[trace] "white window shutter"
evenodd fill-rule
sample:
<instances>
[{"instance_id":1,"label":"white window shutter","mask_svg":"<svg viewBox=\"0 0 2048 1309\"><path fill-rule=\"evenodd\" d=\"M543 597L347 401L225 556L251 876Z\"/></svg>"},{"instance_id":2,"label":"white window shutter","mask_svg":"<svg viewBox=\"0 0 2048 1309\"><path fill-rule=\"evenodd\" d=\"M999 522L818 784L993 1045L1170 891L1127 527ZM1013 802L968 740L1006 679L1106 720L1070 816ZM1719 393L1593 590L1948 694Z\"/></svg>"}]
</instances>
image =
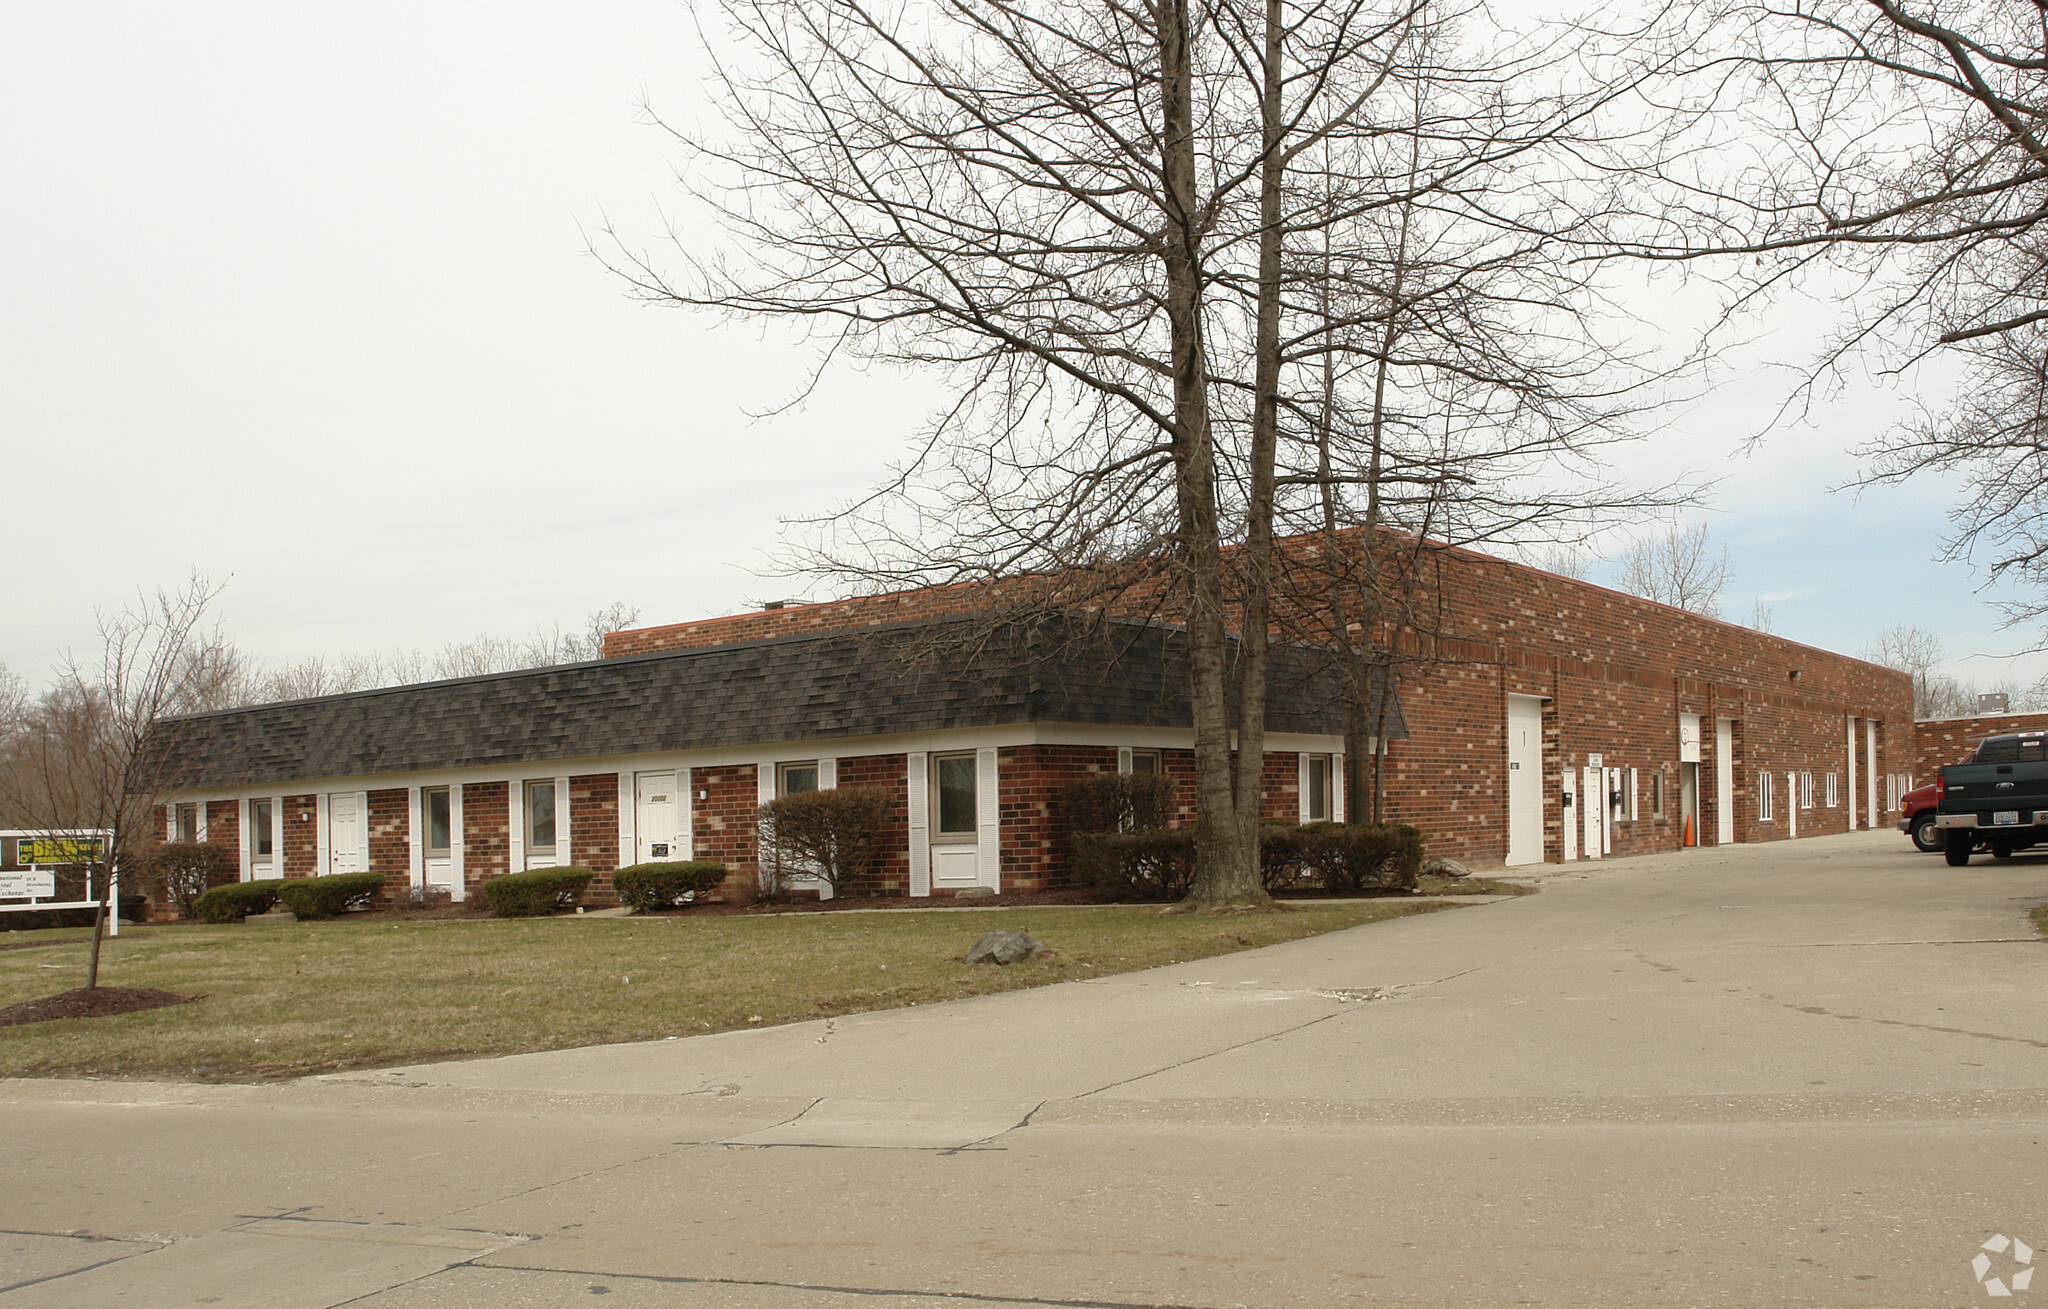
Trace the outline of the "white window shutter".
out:
<instances>
[{"instance_id":1,"label":"white window shutter","mask_svg":"<svg viewBox=\"0 0 2048 1309\"><path fill-rule=\"evenodd\" d=\"M1297 767L1298 823L1305 824L1310 821L1310 797L1309 793L1310 777L1309 757L1306 752L1297 753Z\"/></svg>"},{"instance_id":2,"label":"white window shutter","mask_svg":"<svg viewBox=\"0 0 2048 1309\"><path fill-rule=\"evenodd\" d=\"M1000 811L998 754L995 748L985 748L977 751L977 836L979 883L1000 891Z\"/></svg>"},{"instance_id":3,"label":"white window shutter","mask_svg":"<svg viewBox=\"0 0 2048 1309\"><path fill-rule=\"evenodd\" d=\"M507 781L508 853L508 872L519 872L525 870L524 821L524 795L523 782L516 778Z\"/></svg>"},{"instance_id":4,"label":"white window shutter","mask_svg":"<svg viewBox=\"0 0 2048 1309\"><path fill-rule=\"evenodd\" d=\"M249 881L253 877L251 816L255 807L251 801L244 799L236 802L238 807L238 881Z\"/></svg>"},{"instance_id":5,"label":"white window shutter","mask_svg":"<svg viewBox=\"0 0 2048 1309\"><path fill-rule=\"evenodd\" d=\"M1119 775L1130 775L1133 770L1132 758L1133 754L1131 747L1117 747L1117 770Z\"/></svg>"},{"instance_id":6,"label":"white window shutter","mask_svg":"<svg viewBox=\"0 0 2048 1309\"><path fill-rule=\"evenodd\" d=\"M1334 821L1347 824L1351 819L1345 807L1346 784L1345 779L1346 756L1341 753L1333 753L1331 757L1331 816Z\"/></svg>"},{"instance_id":7,"label":"white window shutter","mask_svg":"<svg viewBox=\"0 0 2048 1309\"><path fill-rule=\"evenodd\" d=\"M636 797L634 773L629 769L622 769L616 776L618 831L618 867L628 867L638 862Z\"/></svg>"},{"instance_id":8,"label":"white window shutter","mask_svg":"<svg viewBox=\"0 0 2048 1309\"><path fill-rule=\"evenodd\" d=\"M930 896L931 880L928 809L929 805L928 756L925 751L908 752L906 759L910 894L917 897Z\"/></svg>"},{"instance_id":9,"label":"white window shutter","mask_svg":"<svg viewBox=\"0 0 2048 1309\"><path fill-rule=\"evenodd\" d=\"M672 847L683 861L694 860L694 808L695 796L693 772L689 767L677 769L680 806L676 816Z\"/></svg>"},{"instance_id":10,"label":"white window shutter","mask_svg":"<svg viewBox=\"0 0 2048 1309\"><path fill-rule=\"evenodd\" d=\"M576 864L574 857L573 812L569 778L563 776L555 778L555 814L556 820L554 865L559 866L571 866Z\"/></svg>"},{"instance_id":11,"label":"white window shutter","mask_svg":"<svg viewBox=\"0 0 2048 1309\"><path fill-rule=\"evenodd\" d=\"M421 789L417 784L407 787L407 843L409 882L416 891L424 890L423 828L423 815Z\"/></svg>"},{"instance_id":12,"label":"white window shutter","mask_svg":"<svg viewBox=\"0 0 2048 1309\"><path fill-rule=\"evenodd\" d=\"M456 902L464 901L466 892L465 865L465 837L463 800L464 788L459 781L449 786L450 833L451 899Z\"/></svg>"},{"instance_id":13,"label":"white window shutter","mask_svg":"<svg viewBox=\"0 0 2048 1309\"><path fill-rule=\"evenodd\" d=\"M316 866L314 871L316 876L324 876L330 874L330 812L329 797L327 793L318 793L315 798L316 840Z\"/></svg>"},{"instance_id":14,"label":"white window shutter","mask_svg":"<svg viewBox=\"0 0 2048 1309\"><path fill-rule=\"evenodd\" d=\"M834 790L837 786L835 757L821 757L818 762L817 784L819 790Z\"/></svg>"}]
</instances>

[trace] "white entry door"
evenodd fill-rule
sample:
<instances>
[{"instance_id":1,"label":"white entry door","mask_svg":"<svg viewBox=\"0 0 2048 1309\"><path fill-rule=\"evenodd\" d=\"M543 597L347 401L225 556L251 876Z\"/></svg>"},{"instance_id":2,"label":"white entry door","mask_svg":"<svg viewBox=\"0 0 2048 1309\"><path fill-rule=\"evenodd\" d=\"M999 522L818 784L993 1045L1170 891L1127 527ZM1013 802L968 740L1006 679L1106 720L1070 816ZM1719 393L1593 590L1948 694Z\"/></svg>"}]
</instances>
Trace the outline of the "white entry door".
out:
<instances>
[{"instance_id":1,"label":"white entry door","mask_svg":"<svg viewBox=\"0 0 2048 1309\"><path fill-rule=\"evenodd\" d=\"M1544 855L1542 748L1542 702L1538 697L1511 695L1507 696L1507 791L1508 823L1506 864L1511 866L1542 862Z\"/></svg>"},{"instance_id":2,"label":"white entry door","mask_svg":"<svg viewBox=\"0 0 2048 1309\"><path fill-rule=\"evenodd\" d=\"M1561 826L1562 860L1568 863L1577 859L1577 834L1579 823L1576 801L1576 787L1577 769L1566 767L1561 772L1561 799L1562 809Z\"/></svg>"},{"instance_id":3,"label":"white entry door","mask_svg":"<svg viewBox=\"0 0 2048 1309\"><path fill-rule=\"evenodd\" d=\"M1716 818L1717 822L1716 842L1723 845L1735 843L1735 831L1732 720L1718 717L1715 723Z\"/></svg>"},{"instance_id":4,"label":"white entry door","mask_svg":"<svg viewBox=\"0 0 2048 1309\"><path fill-rule=\"evenodd\" d=\"M338 875L363 871L365 867L363 847L362 816L358 796L354 793L334 793L329 798L329 873Z\"/></svg>"},{"instance_id":5,"label":"white entry door","mask_svg":"<svg viewBox=\"0 0 2048 1309\"><path fill-rule=\"evenodd\" d=\"M678 777L674 771L638 772L635 777L635 806L636 862L668 861L680 857L676 816L679 810L676 786Z\"/></svg>"},{"instance_id":6,"label":"white entry door","mask_svg":"<svg viewBox=\"0 0 2048 1309\"><path fill-rule=\"evenodd\" d=\"M1581 812L1583 819L1583 833L1586 858L1600 859L1604 851L1604 828L1605 798L1603 793L1601 768L1589 767L1584 770L1581 797Z\"/></svg>"}]
</instances>

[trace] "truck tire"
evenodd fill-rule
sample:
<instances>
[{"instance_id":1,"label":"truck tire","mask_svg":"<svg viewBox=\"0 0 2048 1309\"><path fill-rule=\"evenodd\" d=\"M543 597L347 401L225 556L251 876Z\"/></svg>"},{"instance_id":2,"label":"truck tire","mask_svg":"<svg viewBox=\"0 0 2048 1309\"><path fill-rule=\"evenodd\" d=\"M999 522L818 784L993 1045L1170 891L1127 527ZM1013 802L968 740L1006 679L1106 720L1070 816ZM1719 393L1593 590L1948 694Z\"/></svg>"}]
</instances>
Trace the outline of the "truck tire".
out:
<instances>
[{"instance_id":1,"label":"truck tire","mask_svg":"<svg viewBox=\"0 0 2048 1309\"><path fill-rule=\"evenodd\" d=\"M1944 851L1947 865L1956 867L1967 866L1975 836L1967 829L1952 828L1947 830Z\"/></svg>"},{"instance_id":2,"label":"truck tire","mask_svg":"<svg viewBox=\"0 0 2048 1309\"><path fill-rule=\"evenodd\" d=\"M1932 853L1945 849L1941 830L1937 827L1934 814L1929 812L1914 820L1909 829L1910 838L1917 849L1923 852Z\"/></svg>"}]
</instances>

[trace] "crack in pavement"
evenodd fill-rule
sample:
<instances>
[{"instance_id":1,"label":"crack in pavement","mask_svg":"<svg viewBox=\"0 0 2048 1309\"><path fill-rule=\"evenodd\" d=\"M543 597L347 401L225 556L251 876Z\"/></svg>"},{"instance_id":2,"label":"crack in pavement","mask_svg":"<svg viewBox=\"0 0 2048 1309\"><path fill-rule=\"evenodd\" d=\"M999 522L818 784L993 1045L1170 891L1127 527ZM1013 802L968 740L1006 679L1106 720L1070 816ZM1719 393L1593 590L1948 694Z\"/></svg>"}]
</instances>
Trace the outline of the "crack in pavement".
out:
<instances>
[{"instance_id":1,"label":"crack in pavement","mask_svg":"<svg viewBox=\"0 0 2048 1309\"><path fill-rule=\"evenodd\" d=\"M1015 1295L959 1290L950 1291L790 1282L781 1280L606 1272L598 1270L487 1263L472 1260L464 1266L503 1272L534 1273L672 1285L749 1287L870 1298L891 1297L999 1305L1043 1306L1047 1309L1218 1309L1214 1306L1186 1302L1083 1299Z\"/></svg>"},{"instance_id":2,"label":"crack in pavement","mask_svg":"<svg viewBox=\"0 0 2048 1309\"><path fill-rule=\"evenodd\" d=\"M1304 993L1338 1001L1338 1008L1298 1024L1195 1055L1105 1084L1065 1099L1078 1101L1163 1074L1192 1066L1203 1061L1304 1031L1317 1025L1362 1009L1353 1009L1356 997L1349 998L1334 991L1322 990ZM1381 988L1362 988L1376 992L1365 999L1381 999L1400 993L1425 989L1485 970L1483 966L1463 970L1431 981L1402 984Z\"/></svg>"},{"instance_id":3,"label":"crack in pavement","mask_svg":"<svg viewBox=\"0 0 2048 1309\"><path fill-rule=\"evenodd\" d=\"M55 1281L116 1264L165 1248L169 1242L153 1238L108 1236L77 1231L37 1231L14 1229L0 1229L0 1234L140 1245L146 1248L127 1252L77 1267L19 1281L0 1285L0 1296L25 1288Z\"/></svg>"}]
</instances>

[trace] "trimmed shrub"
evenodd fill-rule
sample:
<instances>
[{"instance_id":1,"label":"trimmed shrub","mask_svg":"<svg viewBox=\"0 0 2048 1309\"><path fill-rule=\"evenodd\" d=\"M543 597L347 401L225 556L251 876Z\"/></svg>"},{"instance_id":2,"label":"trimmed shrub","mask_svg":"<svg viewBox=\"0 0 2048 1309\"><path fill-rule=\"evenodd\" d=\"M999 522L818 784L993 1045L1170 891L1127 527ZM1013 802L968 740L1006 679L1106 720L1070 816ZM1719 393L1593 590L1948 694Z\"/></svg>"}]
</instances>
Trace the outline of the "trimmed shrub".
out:
<instances>
[{"instance_id":1,"label":"trimmed shrub","mask_svg":"<svg viewBox=\"0 0 2048 1309\"><path fill-rule=\"evenodd\" d=\"M613 873L613 882L621 903L641 912L652 912L684 904L724 882L727 876L726 865L715 861L689 861L685 862L650 862L619 869Z\"/></svg>"},{"instance_id":2,"label":"trimmed shrub","mask_svg":"<svg viewBox=\"0 0 2048 1309\"><path fill-rule=\"evenodd\" d=\"M216 924L238 923L248 916L266 913L276 902L283 879L266 879L212 887L194 901L194 913L203 922Z\"/></svg>"},{"instance_id":3,"label":"trimmed shrub","mask_svg":"<svg viewBox=\"0 0 2048 1309\"><path fill-rule=\"evenodd\" d=\"M366 907L385 887L384 875L372 871L301 879L287 879L277 882L277 898L301 920L320 920L334 917L352 908Z\"/></svg>"},{"instance_id":4,"label":"trimmed shrub","mask_svg":"<svg viewBox=\"0 0 2048 1309\"><path fill-rule=\"evenodd\" d=\"M1318 881L1326 891L1340 894L1371 890L1414 890L1426 854L1420 833L1410 825L1394 823L1318 824L1299 828L1300 854L1304 872Z\"/></svg>"},{"instance_id":5,"label":"trimmed shrub","mask_svg":"<svg viewBox=\"0 0 2048 1309\"><path fill-rule=\"evenodd\" d=\"M1177 788L1173 779L1162 774L1117 774L1101 773L1074 778L1060 788L1057 812L1071 838L1081 834L1161 830L1170 827Z\"/></svg>"},{"instance_id":6,"label":"trimmed shrub","mask_svg":"<svg viewBox=\"0 0 2048 1309\"><path fill-rule=\"evenodd\" d=\"M1084 882L1144 900L1176 900L1186 895L1194 876L1196 847L1193 829L1169 829L1144 831L1081 833L1071 837L1074 873Z\"/></svg>"},{"instance_id":7,"label":"trimmed shrub","mask_svg":"<svg viewBox=\"0 0 2048 1309\"><path fill-rule=\"evenodd\" d=\"M527 871L488 879L481 884L492 911L500 917L522 917L547 916L574 905L595 875L593 870L578 866L562 866Z\"/></svg>"},{"instance_id":8,"label":"trimmed shrub","mask_svg":"<svg viewBox=\"0 0 2048 1309\"><path fill-rule=\"evenodd\" d=\"M883 853L884 828L896 808L897 794L887 789L854 787L791 794L766 802L757 810L763 889L778 893L791 881L809 880L826 883L837 893L870 878L879 867Z\"/></svg>"},{"instance_id":9,"label":"trimmed shrub","mask_svg":"<svg viewBox=\"0 0 2048 1309\"><path fill-rule=\"evenodd\" d=\"M154 845L141 852L134 862L141 887L165 906L175 908L182 918L193 918L196 899L213 887L238 882L239 862L237 851L225 845L205 842L167 842Z\"/></svg>"},{"instance_id":10,"label":"trimmed shrub","mask_svg":"<svg viewBox=\"0 0 2048 1309\"><path fill-rule=\"evenodd\" d=\"M1291 825L1266 824L1259 829L1261 882L1268 893L1305 888L1316 880L1317 872L1313 865L1312 847L1316 844L1309 828Z\"/></svg>"}]
</instances>

